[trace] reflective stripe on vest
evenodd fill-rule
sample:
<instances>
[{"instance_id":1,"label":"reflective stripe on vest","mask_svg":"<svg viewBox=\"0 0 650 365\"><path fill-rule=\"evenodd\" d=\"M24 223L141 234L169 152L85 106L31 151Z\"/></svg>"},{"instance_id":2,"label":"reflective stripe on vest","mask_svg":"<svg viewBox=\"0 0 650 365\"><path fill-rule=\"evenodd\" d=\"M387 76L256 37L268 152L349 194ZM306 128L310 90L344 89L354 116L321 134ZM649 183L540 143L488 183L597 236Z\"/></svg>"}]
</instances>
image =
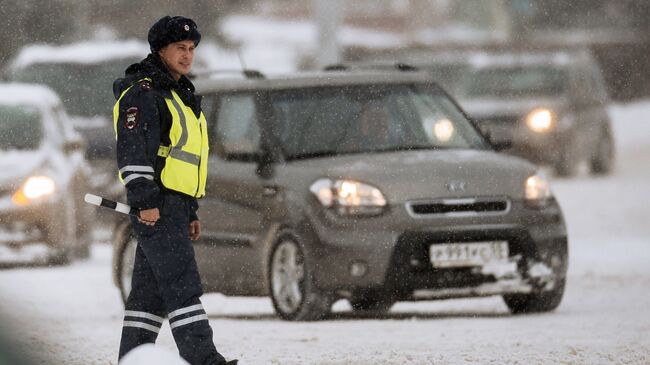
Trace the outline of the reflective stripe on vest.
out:
<instances>
[{"instance_id":1,"label":"reflective stripe on vest","mask_svg":"<svg viewBox=\"0 0 650 365\"><path fill-rule=\"evenodd\" d=\"M169 135L171 143L167 153L165 166L161 173L161 180L164 186L170 189L178 191L197 198L204 196L207 175L208 145L206 120L203 113L197 118L192 109L183 102L176 92L171 90L172 99L164 98L172 117L172 124Z\"/></svg>"},{"instance_id":2,"label":"reflective stripe on vest","mask_svg":"<svg viewBox=\"0 0 650 365\"><path fill-rule=\"evenodd\" d=\"M172 123L169 136L171 146L159 146L158 156L165 158L165 165L161 173L161 182L166 188L199 198L204 196L207 175L208 145L206 120L202 111L197 119L192 109L184 104L176 92L171 90L172 98L164 98L172 118ZM121 99L130 88L128 88L121 95L114 108L114 126L117 139L117 125L119 114L119 104Z\"/></svg>"}]
</instances>

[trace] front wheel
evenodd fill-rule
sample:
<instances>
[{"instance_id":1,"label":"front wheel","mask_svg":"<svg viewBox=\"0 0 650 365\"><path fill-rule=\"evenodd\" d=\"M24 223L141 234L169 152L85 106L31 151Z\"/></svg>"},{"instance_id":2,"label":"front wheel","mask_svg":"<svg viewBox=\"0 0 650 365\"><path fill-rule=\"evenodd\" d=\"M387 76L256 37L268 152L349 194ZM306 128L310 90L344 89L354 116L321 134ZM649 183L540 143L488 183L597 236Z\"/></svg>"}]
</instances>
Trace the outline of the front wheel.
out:
<instances>
[{"instance_id":1,"label":"front wheel","mask_svg":"<svg viewBox=\"0 0 650 365\"><path fill-rule=\"evenodd\" d=\"M116 258L115 265L117 283L123 301L125 304L131 290L131 285L137 245L137 239L130 224L127 224L118 235L115 244L118 245L115 252L117 256Z\"/></svg>"},{"instance_id":2,"label":"front wheel","mask_svg":"<svg viewBox=\"0 0 650 365\"><path fill-rule=\"evenodd\" d=\"M579 150L578 152L575 145L575 141L569 139L564 145L560 146L560 153L559 158L555 161L554 168L557 175L561 177L570 177L576 174L580 161Z\"/></svg>"},{"instance_id":3,"label":"front wheel","mask_svg":"<svg viewBox=\"0 0 650 365\"><path fill-rule=\"evenodd\" d=\"M315 284L314 279L303 250L296 237L289 235L283 235L272 250L269 265L270 294L276 313L285 320L300 321L309 321L322 319L329 314L332 303L328 296L321 292Z\"/></svg>"},{"instance_id":4,"label":"front wheel","mask_svg":"<svg viewBox=\"0 0 650 365\"><path fill-rule=\"evenodd\" d=\"M543 312L552 311L558 307L562 299L565 288L566 278L564 277L558 279L554 288L548 291L540 292L535 292L527 294L509 294L502 296L511 313L516 314Z\"/></svg>"},{"instance_id":5,"label":"front wheel","mask_svg":"<svg viewBox=\"0 0 650 365\"><path fill-rule=\"evenodd\" d=\"M612 171L614 163L614 142L610 131L604 128L598 143L595 148L590 164L590 169L593 175L606 175Z\"/></svg>"}]
</instances>

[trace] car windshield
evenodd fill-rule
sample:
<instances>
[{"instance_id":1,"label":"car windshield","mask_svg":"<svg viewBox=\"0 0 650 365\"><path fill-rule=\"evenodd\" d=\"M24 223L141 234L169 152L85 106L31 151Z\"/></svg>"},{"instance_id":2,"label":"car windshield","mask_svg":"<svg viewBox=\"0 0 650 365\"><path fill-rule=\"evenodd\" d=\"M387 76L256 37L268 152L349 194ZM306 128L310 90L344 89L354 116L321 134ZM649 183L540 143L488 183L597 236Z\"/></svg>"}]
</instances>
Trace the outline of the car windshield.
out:
<instances>
[{"instance_id":1,"label":"car windshield","mask_svg":"<svg viewBox=\"0 0 650 365\"><path fill-rule=\"evenodd\" d=\"M12 150L17 149L21 150L34 149L38 148L43 137L43 127L41 121L41 116L37 109L29 106L9 105L0 105L0 150Z\"/></svg>"},{"instance_id":2,"label":"car windshield","mask_svg":"<svg viewBox=\"0 0 650 365\"><path fill-rule=\"evenodd\" d=\"M527 67L509 68L483 68L475 71L471 76L466 78L464 95L472 97L511 97L522 98L534 96L553 96L564 93L566 89L567 76L565 71L551 67Z\"/></svg>"},{"instance_id":3,"label":"car windshield","mask_svg":"<svg viewBox=\"0 0 650 365\"><path fill-rule=\"evenodd\" d=\"M112 89L112 84L116 77L123 74L126 67L130 64L138 61L137 58L93 64L65 63L37 63L14 71L11 77L16 81L31 83L39 83L48 85L58 93L70 114L90 117L111 115L115 100Z\"/></svg>"},{"instance_id":4,"label":"car windshield","mask_svg":"<svg viewBox=\"0 0 650 365\"><path fill-rule=\"evenodd\" d=\"M466 149L487 147L483 139L455 105L444 93L432 88L418 85L367 85L369 86L327 87L276 92L270 97L277 125L275 129L287 159L291 159L351 153L367 153L404 150L455 148Z\"/></svg>"}]
</instances>

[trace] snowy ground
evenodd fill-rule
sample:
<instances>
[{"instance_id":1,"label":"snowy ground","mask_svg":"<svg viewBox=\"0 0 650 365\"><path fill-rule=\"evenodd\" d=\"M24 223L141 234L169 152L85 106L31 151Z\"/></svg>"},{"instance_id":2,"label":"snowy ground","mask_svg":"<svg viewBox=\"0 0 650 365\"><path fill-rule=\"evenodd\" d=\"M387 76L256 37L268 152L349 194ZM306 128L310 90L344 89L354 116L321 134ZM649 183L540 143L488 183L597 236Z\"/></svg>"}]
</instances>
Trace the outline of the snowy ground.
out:
<instances>
[{"instance_id":1,"label":"snowy ground","mask_svg":"<svg viewBox=\"0 0 650 365\"><path fill-rule=\"evenodd\" d=\"M650 101L611 107L618 152L617 169L611 176L600 178L586 176L552 181L554 190L564 210L569 229L571 256L567 291L561 306L552 313L512 317L499 297L398 304L387 318L355 318L347 313L347 302L336 303L339 318L315 323L291 323L275 319L269 299L231 298L209 293L203 299L213 327L217 346L227 356L240 358L242 364L624 364L649 364L650 359L650 215L647 211L650 200ZM110 277L111 248L104 244L95 244L91 260L59 268L14 269L0 271L1 316L0 333L11 336L19 343L16 348L36 354L53 364L109 364L115 362L122 319L122 305ZM169 329L165 325L157 346L175 350Z\"/></svg>"}]
</instances>

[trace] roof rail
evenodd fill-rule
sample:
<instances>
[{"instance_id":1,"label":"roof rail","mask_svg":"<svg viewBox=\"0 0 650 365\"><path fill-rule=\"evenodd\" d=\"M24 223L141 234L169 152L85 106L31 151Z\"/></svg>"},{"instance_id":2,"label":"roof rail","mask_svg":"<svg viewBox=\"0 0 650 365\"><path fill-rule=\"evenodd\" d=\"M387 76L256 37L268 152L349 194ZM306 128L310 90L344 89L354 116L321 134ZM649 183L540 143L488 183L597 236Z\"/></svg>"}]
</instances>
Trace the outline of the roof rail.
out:
<instances>
[{"instance_id":1,"label":"roof rail","mask_svg":"<svg viewBox=\"0 0 650 365\"><path fill-rule=\"evenodd\" d=\"M247 69L243 69L242 72L246 78L251 79L264 79L266 78L264 74L257 70Z\"/></svg>"},{"instance_id":2,"label":"roof rail","mask_svg":"<svg viewBox=\"0 0 650 365\"><path fill-rule=\"evenodd\" d=\"M246 79L264 79L266 78L264 74L257 70L249 69L206 69L204 70L200 70L196 72L192 72L190 76L193 78L199 76L218 74L239 74L243 75Z\"/></svg>"},{"instance_id":3,"label":"roof rail","mask_svg":"<svg viewBox=\"0 0 650 365\"><path fill-rule=\"evenodd\" d=\"M366 69L366 70L374 68L370 65L361 65L357 66L355 65L348 65L341 63L337 63L339 64L334 64L328 65L323 68L323 71L348 71L354 69L361 70ZM410 72L419 71L419 68L406 63L400 62L396 62L393 66L396 70L404 72Z\"/></svg>"},{"instance_id":4,"label":"roof rail","mask_svg":"<svg viewBox=\"0 0 650 365\"><path fill-rule=\"evenodd\" d=\"M336 64L326 65L327 66L323 67L323 71L346 71L350 69L350 67L344 64L340 63Z\"/></svg>"},{"instance_id":5,"label":"roof rail","mask_svg":"<svg viewBox=\"0 0 650 365\"><path fill-rule=\"evenodd\" d=\"M419 71L419 68L415 66L406 63L398 62L395 64L395 68L400 71L409 72Z\"/></svg>"}]
</instances>

